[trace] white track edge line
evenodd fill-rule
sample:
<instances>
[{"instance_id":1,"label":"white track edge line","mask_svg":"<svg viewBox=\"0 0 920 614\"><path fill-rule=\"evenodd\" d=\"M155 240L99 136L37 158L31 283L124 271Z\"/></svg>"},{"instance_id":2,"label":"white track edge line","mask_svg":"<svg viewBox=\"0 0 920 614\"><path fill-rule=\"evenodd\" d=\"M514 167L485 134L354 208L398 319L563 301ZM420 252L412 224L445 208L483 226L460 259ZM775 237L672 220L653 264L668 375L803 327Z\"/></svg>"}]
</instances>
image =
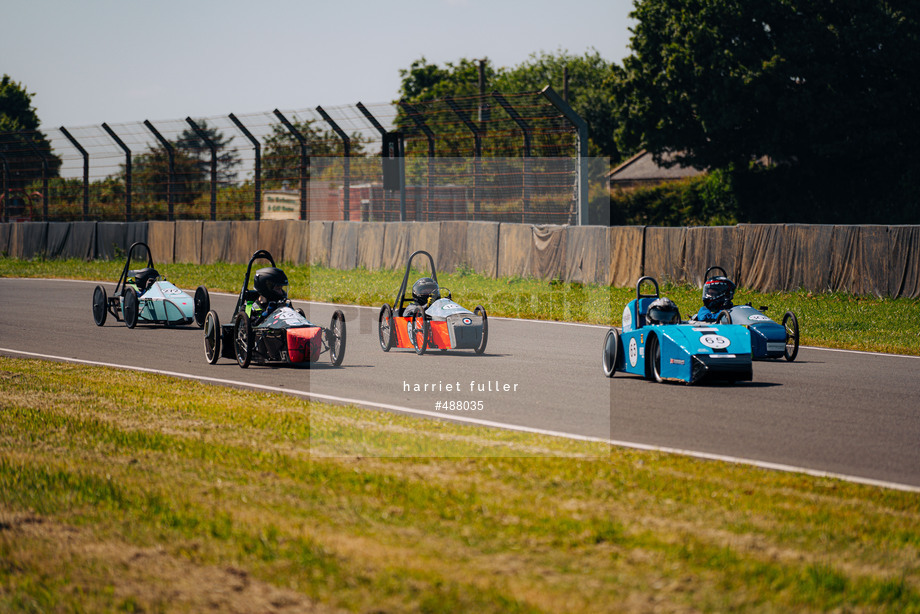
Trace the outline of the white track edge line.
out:
<instances>
[{"instance_id":1,"label":"white track edge line","mask_svg":"<svg viewBox=\"0 0 920 614\"><path fill-rule=\"evenodd\" d=\"M0 347L0 352L5 352L39 358L150 373L238 387L299 396L343 404L371 407L463 423L593 443L600 443L624 448L673 454L705 460L711 460L789 473L801 473L812 477L836 479L848 482L900 491L920 493L920 487L904 484L829 472L791 465L677 448L586 436L563 432L440 413L394 405L285 388L147 368L36 353Z\"/></svg>"}]
</instances>

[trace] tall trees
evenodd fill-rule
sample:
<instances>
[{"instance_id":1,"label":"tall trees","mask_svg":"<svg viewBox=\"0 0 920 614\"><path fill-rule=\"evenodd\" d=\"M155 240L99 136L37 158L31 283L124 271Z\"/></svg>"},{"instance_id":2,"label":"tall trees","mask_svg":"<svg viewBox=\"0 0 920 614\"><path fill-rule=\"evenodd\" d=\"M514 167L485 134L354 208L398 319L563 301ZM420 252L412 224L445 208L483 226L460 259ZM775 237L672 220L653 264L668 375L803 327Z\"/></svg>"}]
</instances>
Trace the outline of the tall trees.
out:
<instances>
[{"instance_id":1,"label":"tall trees","mask_svg":"<svg viewBox=\"0 0 920 614\"><path fill-rule=\"evenodd\" d=\"M865 221L870 208L856 201L880 195L876 210L898 200L905 202L920 195L914 180L920 173L920 158L914 153L920 132L920 27L917 3L876 0L839 0L817 3L788 0L638 0L633 16L637 22L631 44L634 53L624 61L624 84L617 94L622 121L617 137L624 148L644 146L654 152L676 151L682 162L702 168L734 168L737 188L750 188L752 197L764 187L758 176L783 186L772 197L781 216L791 214L807 203L815 220ZM752 175L744 173L755 159L779 164L777 171ZM900 213L888 211L896 220L904 219ZM784 212L784 202L794 205Z\"/></svg>"},{"instance_id":2,"label":"tall trees","mask_svg":"<svg viewBox=\"0 0 920 614\"><path fill-rule=\"evenodd\" d=\"M32 181L41 177L43 157L47 163L48 177L57 177L61 164L60 158L51 153L50 145L45 135L39 131L40 122L31 102L33 94L29 93L22 84L13 81L9 75L4 74L0 82L0 151L7 159L11 173L10 188L16 190L25 188ZM35 151L36 147L41 152L41 156Z\"/></svg>"},{"instance_id":3,"label":"tall trees","mask_svg":"<svg viewBox=\"0 0 920 614\"><path fill-rule=\"evenodd\" d=\"M497 67L486 61L483 68L486 94L496 91L506 94L538 91L550 84L561 94L563 89L563 75L568 69L569 79L569 104L589 124L590 154L597 156L607 156L617 161L621 156L614 138L616 121L614 92L616 87L617 66L603 59L597 51L591 51L580 57L561 50L555 53L532 54L526 62L514 67ZM463 58L456 63L447 62L443 67L432 64L423 57L412 63L408 69L400 70L400 102L417 103L451 96L457 98L479 95L479 60ZM399 121L408 127L412 124L401 114Z\"/></svg>"}]
</instances>

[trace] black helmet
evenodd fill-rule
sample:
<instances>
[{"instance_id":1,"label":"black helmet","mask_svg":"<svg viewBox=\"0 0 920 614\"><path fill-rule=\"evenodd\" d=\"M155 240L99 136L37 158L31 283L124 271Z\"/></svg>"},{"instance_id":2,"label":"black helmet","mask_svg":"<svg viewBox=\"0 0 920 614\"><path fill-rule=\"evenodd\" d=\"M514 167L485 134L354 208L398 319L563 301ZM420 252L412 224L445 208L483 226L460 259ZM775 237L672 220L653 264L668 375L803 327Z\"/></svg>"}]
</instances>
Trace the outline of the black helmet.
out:
<instances>
[{"instance_id":1,"label":"black helmet","mask_svg":"<svg viewBox=\"0 0 920 614\"><path fill-rule=\"evenodd\" d=\"M680 322L680 317L678 309L675 303L670 298L662 297L655 300L650 304L647 313L647 319L650 324L676 324Z\"/></svg>"},{"instance_id":2,"label":"black helmet","mask_svg":"<svg viewBox=\"0 0 920 614\"><path fill-rule=\"evenodd\" d=\"M438 284L432 279L428 277L424 277L417 280L412 287L412 294L413 298L417 304L424 305L428 303L429 299L434 300L440 299L440 294Z\"/></svg>"},{"instance_id":3,"label":"black helmet","mask_svg":"<svg viewBox=\"0 0 920 614\"><path fill-rule=\"evenodd\" d=\"M258 270L255 275L254 282L254 287L256 291L270 301L279 301L284 300L287 296L286 288L288 284L287 278L283 270L275 267L267 267Z\"/></svg>"},{"instance_id":4,"label":"black helmet","mask_svg":"<svg viewBox=\"0 0 920 614\"><path fill-rule=\"evenodd\" d=\"M735 285L729 278L722 276L718 276L708 280L704 283L702 299L705 306L710 312L715 313L724 309L731 307L735 289Z\"/></svg>"}]
</instances>

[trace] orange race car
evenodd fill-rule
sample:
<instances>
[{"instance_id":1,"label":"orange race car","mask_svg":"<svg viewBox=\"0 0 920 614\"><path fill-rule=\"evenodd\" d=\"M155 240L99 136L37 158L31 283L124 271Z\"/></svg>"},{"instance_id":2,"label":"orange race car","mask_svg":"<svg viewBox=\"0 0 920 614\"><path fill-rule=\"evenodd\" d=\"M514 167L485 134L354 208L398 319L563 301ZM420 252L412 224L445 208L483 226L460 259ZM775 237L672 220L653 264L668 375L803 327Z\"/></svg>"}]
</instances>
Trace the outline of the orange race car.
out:
<instances>
[{"instance_id":1,"label":"orange race car","mask_svg":"<svg viewBox=\"0 0 920 614\"><path fill-rule=\"evenodd\" d=\"M479 304L472 312L453 301L450 291L439 286L433 257L427 252L419 250L409 256L404 277L393 305L384 304L380 310L378 320L378 329L380 345L385 353L392 348L412 348L420 355L430 348L443 351L457 349L472 349L477 354L484 353L488 339L488 319L485 309ZM413 259L419 255L427 256L432 276L417 279L407 295L407 286Z\"/></svg>"}]
</instances>

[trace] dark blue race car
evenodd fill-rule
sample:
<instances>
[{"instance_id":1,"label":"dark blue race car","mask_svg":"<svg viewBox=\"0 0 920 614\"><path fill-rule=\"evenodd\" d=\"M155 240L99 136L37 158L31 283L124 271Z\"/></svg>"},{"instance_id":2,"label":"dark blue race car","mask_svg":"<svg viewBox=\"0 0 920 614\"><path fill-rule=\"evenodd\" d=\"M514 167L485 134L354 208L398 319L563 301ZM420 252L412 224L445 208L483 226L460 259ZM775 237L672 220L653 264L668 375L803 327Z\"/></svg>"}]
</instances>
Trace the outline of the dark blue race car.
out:
<instances>
[{"instance_id":1,"label":"dark blue race car","mask_svg":"<svg viewBox=\"0 0 920 614\"><path fill-rule=\"evenodd\" d=\"M788 361L795 361L799 346L799 327L796 315L791 311L785 311L781 325L763 313L769 308L765 306L755 309L750 303L736 306L733 302L736 286L727 276L725 270L718 266L710 266L706 271L702 297L704 305L692 320L703 323L715 323L741 325L750 329L752 356L755 360L784 358Z\"/></svg>"}]
</instances>

